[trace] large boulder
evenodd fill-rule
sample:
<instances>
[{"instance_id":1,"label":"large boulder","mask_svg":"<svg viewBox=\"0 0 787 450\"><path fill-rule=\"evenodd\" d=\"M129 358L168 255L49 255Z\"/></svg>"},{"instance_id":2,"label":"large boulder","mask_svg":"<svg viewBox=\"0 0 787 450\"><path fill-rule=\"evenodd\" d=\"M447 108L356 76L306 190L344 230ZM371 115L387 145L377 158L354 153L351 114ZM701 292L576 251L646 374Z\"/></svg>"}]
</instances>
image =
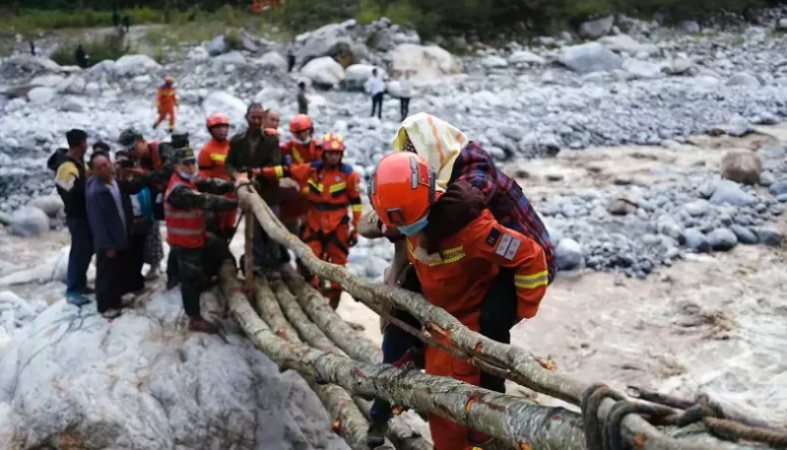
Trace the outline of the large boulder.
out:
<instances>
[{"instance_id":1,"label":"large boulder","mask_svg":"<svg viewBox=\"0 0 787 450\"><path fill-rule=\"evenodd\" d=\"M347 449L346 445L331 429L331 420L316 396L295 372L281 372L278 367L248 341L231 321L221 322L222 334L214 336L184 330L180 291L162 291L145 304L110 322L98 315L93 303L80 309L60 301L44 311L30 324L28 333L6 347L0 360L0 433L7 448L48 448L54 435L63 448L235 449L240 450Z\"/></svg>"},{"instance_id":2,"label":"large boulder","mask_svg":"<svg viewBox=\"0 0 787 450\"><path fill-rule=\"evenodd\" d=\"M561 239L555 251L556 259L556 263L558 270L565 271L575 270L581 268L584 263L584 256L582 248L580 244L574 240L569 238Z\"/></svg>"},{"instance_id":3,"label":"large boulder","mask_svg":"<svg viewBox=\"0 0 787 450\"><path fill-rule=\"evenodd\" d=\"M508 63L515 65L521 65L525 64L534 65L541 65L546 64L546 60L542 57L536 54L529 51L520 50L512 53L508 58Z\"/></svg>"},{"instance_id":4,"label":"large boulder","mask_svg":"<svg viewBox=\"0 0 787 450\"><path fill-rule=\"evenodd\" d=\"M65 77L62 76L62 75L50 74L40 76L36 77L28 83L33 86L48 87L56 87L65 81Z\"/></svg>"},{"instance_id":5,"label":"large boulder","mask_svg":"<svg viewBox=\"0 0 787 450\"><path fill-rule=\"evenodd\" d=\"M89 74L95 76L101 76L110 75L115 73L116 61L112 60L104 60L87 69Z\"/></svg>"},{"instance_id":6,"label":"large boulder","mask_svg":"<svg viewBox=\"0 0 787 450\"><path fill-rule=\"evenodd\" d=\"M45 212L35 207L29 206L18 210L13 213L11 219L11 230L14 235L25 237L32 237L39 236L47 232L50 228L50 223L49 218Z\"/></svg>"},{"instance_id":7,"label":"large boulder","mask_svg":"<svg viewBox=\"0 0 787 450\"><path fill-rule=\"evenodd\" d=\"M488 69L503 68L508 67L508 61L500 56L494 55L488 55L480 60L481 65Z\"/></svg>"},{"instance_id":8,"label":"large boulder","mask_svg":"<svg viewBox=\"0 0 787 450\"><path fill-rule=\"evenodd\" d=\"M762 174L762 163L758 155L750 151L742 150L727 152L723 157L721 163L721 173L724 178L740 183L751 185L759 183L761 172Z\"/></svg>"},{"instance_id":9,"label":"large boulder","mask_svg":"<svg viewBox=\"0 0 787 450\"><path fill-rule=\"evenodd\" d=\"M595 41L588 43L564 47L561 52L559 58L559 62L568 68L574 71L582 74L601 71L610 71L621 68L623 62L621 58L610 50Z\"/></svg>"},{"instance_id":10,"label":"large boulder","mask_svg":"<svg viewBox=\"0 0 787 450\"><path fill-rule=\"evenodd\" d=\"M386 72L383 68L371 65L363 64L355 64L348 67L345 72L344 78L341 84L344 89L351 90L363 90L365 82L372 76L372 70L377 69L379 75L385 76Z\"/></svg>"},{"instance_id":11,"label":"large boulder","mask_svg":"<svg viewBox=\"0 0 787 450\"><path fill-rule=\"evenodd\" d=\"M50 102L54 98L57 93L55 89L48 87L37 87L32 89L28 93L28 98L32 103L39 104L45 104Z\"/></svg>"},{"instance_id":12,"label":"large boulder","mask_svg":"<svg viewBox=\"0 0 787 450\"><path fill-rule=\"evenodd\" d=\"M718 180L713 185L711 189L712 193L709 200L712 203L717 205L728 204L735 206L752 206L757 203L757 199L751 195L742 190L738 183L727 180Z\"/></svg>"},{"instance_id":13,"label":"large boulder","mask_svg":"<svg viewBox=\"0 0 787 450\"><path fill-rule=\"evenodd\" d=\"M262 55L260 59L260 63L268 66L273 67L282 71L286 71L288 65L287 61L284 56L275 51L271 51Z\"/></svg>"},{"instance_id":14,"label":"large boulder","mask_svg":"<svg viewBox=\"0 0 787 450\"><path fill-rule=\"evenodd\" d=\"M207 96L203 101L202 106L203 110L208 114L219 113L223 113L228 115L232 123L242 123L245 121L244 117L246 113L247 105L240 99L225 91L214 91Z\"/></svg>"},{"instance_id":15,"label":"large boulder","mask_svg":"<svg viewBox=\"0 0 787 450\"><path fill-rule=\"evenodd\" d=\"M746 72L740 72L733 75L728 79L726 84L729 86L742 86L748 88L757 88L761 86L761 85L758 79L752 75Z\"/></svg>"},{"instance_id":16,"label":"large boulder","mask_svg":"<svg viewBox=\"0 0 787 450\"><path fill-rule=\"evenodd\" d=\"M226 44L225 39L223 35L219 35L209 42L208 47L208 54L211 56L217 56L222 54L229 50L229 46Z\"/></svg>"},{"instance_id":17,"label":"large boulder","mask_svg":"<svg viewBox=\"0 0 787 450\"><path fill-rule=\"evenodd\" d=\"M580 36L587 38L597 38L606 35L610 33L614 24L614 16L611 15L582 23L578 29Z\"/></svg>"},{"instance_id":18,"label":"large boulder","mask_svg":"<svg viewBox=\"0 0 787 450\"><path fill-rule=\"evenodd\" d=\"M46 73L59 73L64 72L63 67L48 58L37 57L27 54L17 55L5 59L0 67L0 75L5 75L10 78L14 78L26 75L34 75Z\"/></svg>"},{"instance_id":19,"label":"large boulder","mask_svg":"<svg viewBox=\"0 0 787 450\"><path fill-rule=\"evenodd\" d=\"M29 206L35 207L45 212L49 217L54 218L61 214L64 210L64 203L59 195L50 195L46 196L37 197L29 203Z\"/></svg>"},{"instance_id":20,"label":"large boulder","mask_svg":"<svg viewBox=\"0 0 787 450\"><path fill-rule=\"evenodd\" d=\"M328 88L332 88L337 86L345 79L345 72L343 66L331 57L322 57L312 60L301 69L302 74L310 78L317 87Z\"/></svg>"},{"instance_id":21,"label":"large boulder","mask_svg":"<svg viewBox=\"0 0 787 450\"><path fill-rule=\"evenodd\" d=\"M296 41L300 46L296 54L296 57L302 67L314 59L325 57L330 57L339 60L349 60L350 63L357 62L352 50L353 42L347 29L354 25L354 21L348 21L340 24L328 24L316 30L297 36Z\"/></svg>"},{"instance_id":22,"label":"large boulder","mask_svg":"<svg viewBox=\"0 0 787 450\"><path fill-rule=\"evenodd\" d=\"M601 38L596 42L611 50L619 53L624 52L633 55L640 53L652 54L658 51L657 47L651 44L642 44L633 39L632 37L626 34L620 34L622 35L606 36Z\"/></svg>"},{"instance_id":23,"label":"large boulder","mask_svg":"<svg viewBox=\"0 0 787 450\"><path fill-rule=\"evenodd\" d=\"M456 75L462 72L461 62L453 55L441 47L434 45L426 46L411 44L403 44L396 47L390 54L392 72L397 73L407 72L412 74L411 79L412 83L425 83L436 82L447 76Z\"/></svg>"},{"instance_id":24,"label":"large boulder","mask_svg":"<svg viewBox=\"0 0 787 450\"><path fill-rule=\"evenodd\" d=\"M130 77L147 74L151 72L160 70L162 67L153 59L146 55L124 55L115 62L114 68L114 72L117 76L124 77Z\"/></svg>"}]
</instances>

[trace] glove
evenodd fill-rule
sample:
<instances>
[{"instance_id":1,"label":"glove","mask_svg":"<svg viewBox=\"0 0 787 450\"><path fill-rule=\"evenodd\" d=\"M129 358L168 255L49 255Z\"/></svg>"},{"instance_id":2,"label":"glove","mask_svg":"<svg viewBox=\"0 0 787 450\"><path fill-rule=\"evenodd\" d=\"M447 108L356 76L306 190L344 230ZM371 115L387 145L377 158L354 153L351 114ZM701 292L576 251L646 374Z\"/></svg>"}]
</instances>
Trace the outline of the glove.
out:
<instances>
[{"instance_id":1,"label":"glove","mask_svg":"<svg viewBox=\"0 0 787 450\"><path fill-rule=\"evenodd\" d=\"M350 238L349 236L348 243L349 247L354 247L358 242L358 232L357 228L354 228L351 233Z\"/></svg>"}]
</instances>

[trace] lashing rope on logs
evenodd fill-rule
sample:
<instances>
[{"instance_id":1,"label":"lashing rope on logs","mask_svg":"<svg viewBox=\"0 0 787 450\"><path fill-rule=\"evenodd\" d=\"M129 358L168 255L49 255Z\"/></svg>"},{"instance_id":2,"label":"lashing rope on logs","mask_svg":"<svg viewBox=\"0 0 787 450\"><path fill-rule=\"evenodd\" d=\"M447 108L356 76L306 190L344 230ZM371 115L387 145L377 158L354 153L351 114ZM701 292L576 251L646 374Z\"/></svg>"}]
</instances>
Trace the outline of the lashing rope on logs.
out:
<instances>
[{"instance_id":1,"label":"lashing rope on logs","mask_svg":"<svg viewBox=\"0 0 787 450\"><path fill-rule=\"evenodd\" d=\"M659 395L651 395L650 398L664 401L668 406L654 402L632 401L603 384L594 384L582 393L581 407L585 437L588 450L621 450L625 448L621 431L621 423L628 414L638 414L653 424L683 427L700 422L715 437L732 442L745 441L766 444L774 448L787 448L787 431L777 429L753 426L726 418L722 407L713 401L705 394L698 395L693 403ZM614 404L603 422L599 420L599 409L603 401L608 398L614 400Z\"/></svg>"}]
</instances>

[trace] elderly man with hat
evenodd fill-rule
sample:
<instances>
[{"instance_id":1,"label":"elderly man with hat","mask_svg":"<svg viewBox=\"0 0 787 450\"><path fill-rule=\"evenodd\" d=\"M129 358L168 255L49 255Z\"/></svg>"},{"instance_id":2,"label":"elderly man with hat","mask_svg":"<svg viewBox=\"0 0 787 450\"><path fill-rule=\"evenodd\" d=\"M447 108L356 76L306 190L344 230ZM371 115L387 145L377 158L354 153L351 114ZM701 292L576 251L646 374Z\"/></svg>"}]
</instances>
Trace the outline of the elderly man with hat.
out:
<instances>
[{"instance_id":1,"label":"elderly man with hat","mask_svg":"<svg viewBox=\"0 0 787 450\"><path fill-rule=\"evenodd\" d=\"M234 184L221 179L199 179L195 155L190 148L180 148L175 151L173 161L174 172L164 194L164 204L168 243L176 257L169 262L178 265L178 275L181 282L184 309L189 318L189 329L196 332L217 333L217 327L203 318L200 312L200 294L210 286L211 280L225 261L235 262L225 241L207 232L205 214L207 210L219 212L234 210L237 206L237 201L221 196L234 189Z\"/></svg>"}]
</instances>

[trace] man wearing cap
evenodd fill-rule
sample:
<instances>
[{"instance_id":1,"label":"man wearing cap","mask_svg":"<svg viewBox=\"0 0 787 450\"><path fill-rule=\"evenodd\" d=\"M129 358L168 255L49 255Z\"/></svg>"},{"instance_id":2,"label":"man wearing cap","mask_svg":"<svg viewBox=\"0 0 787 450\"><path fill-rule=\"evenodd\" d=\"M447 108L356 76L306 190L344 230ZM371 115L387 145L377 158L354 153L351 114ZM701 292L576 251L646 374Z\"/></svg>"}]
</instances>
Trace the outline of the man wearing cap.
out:
<instances>
[{"instance_id":1,"label":"man wearing cap","mask_svg":"<svg viewBox=\"0 0 787 450\"><path fill-rule=\"evenodd\" d=\"M189 329L196 332L217 333L217 327L203 318L200 312L200 294L209 287L211 278L217 274L220 267L226 260L235 263L226 243L214 235L206 232L205 210L221 212L237 209L237 201L221 196L233 190L234 185L224 180L214 179L199 179L195 155L190 148L182 148L175 151L173 166L174 172L164 194L165 219L167 230L167 240L174 253L182 288L182 298L185 311L189 318Z\"/></svg>"}]
</instances>

